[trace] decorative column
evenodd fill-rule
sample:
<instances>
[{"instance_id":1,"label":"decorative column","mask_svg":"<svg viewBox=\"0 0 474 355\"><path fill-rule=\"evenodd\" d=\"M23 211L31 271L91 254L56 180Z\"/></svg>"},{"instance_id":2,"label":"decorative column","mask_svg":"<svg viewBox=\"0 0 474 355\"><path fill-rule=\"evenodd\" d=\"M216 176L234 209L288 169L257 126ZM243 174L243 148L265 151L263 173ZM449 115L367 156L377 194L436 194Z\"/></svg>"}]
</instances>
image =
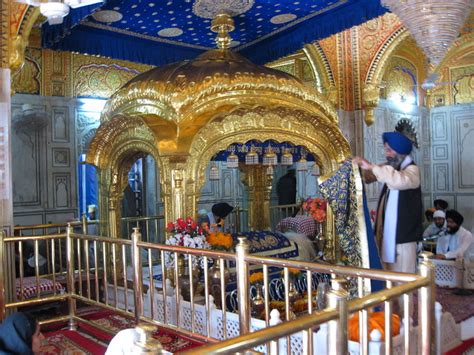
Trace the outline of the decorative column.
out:
<instances>
[{"instance_id":1,"label":"decorative column","mask_svg":"<svg viewBox=\"0 0 474 355\"><path fill-rule=\"evenodd\" d=\"M266 173L267 166L257 165L248 166L244 165L239 167L244 174L244 183L248 186L249 218L249 228L252 230L268 230L270 227L270 197L272 186L273 176L268 176Z\"/></svg>"},{"instance_id":2,"label":"decorative column","mask_svg":"<svg viewBox=\"0 0 474 355\"><path fill-rule=\"evenodd\" d=\"M13 187L12 182L11 145L11 83L10 56L11 43L10 30L10 18L11 2L7 0L2 0L0 7L0 217L1 227L5 232L7 236L12 236L13 232L13 202L12 191ZM14 301L15 297L15 265L14 250L13 245L4 251L4 265L0 265L0 269L10 271L4 272L4 284L0 286L0 292L4 294L6 302Z\"/></svg>"},{"instance_id":3,"label":"decorative column","mask_svg":"<svg viewBox=\"0 0 474 355\"><path fill-rule=\"evenodd\" d=\"M186 206L187 190L186 192L187 176L186 172L187 166L187 161L185 157L176 157L172 156L170 157L163 157L162 163L163 171L160 171L161 180L162 194L165 206L165 214L166 222L175 220L180 217L184 218L188 216Z\"/></svg>"}]
</instances>

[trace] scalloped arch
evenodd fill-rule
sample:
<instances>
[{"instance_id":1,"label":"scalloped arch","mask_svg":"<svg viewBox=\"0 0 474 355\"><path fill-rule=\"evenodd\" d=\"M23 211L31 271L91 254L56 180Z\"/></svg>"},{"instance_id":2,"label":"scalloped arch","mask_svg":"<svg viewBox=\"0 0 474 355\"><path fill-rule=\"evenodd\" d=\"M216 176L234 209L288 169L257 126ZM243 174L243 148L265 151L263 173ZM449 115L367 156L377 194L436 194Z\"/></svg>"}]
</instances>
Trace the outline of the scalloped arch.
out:
<instances>
[{"instance_id":1,"label":"scalloped arch","mask_svg":"<svg viewBox=\"0 0 474 355\"><path fill-rule=\"evenodd\" d=\"M97 130L96 134L90 144L89 150L86 157L86 163L94 165L100 169L111 168L115 159L119 157L118 153L124 151L121 147L125 146L132 150L137 150L139 146L147 149L147 153L153 155L158 162L159 154L154 134L151 130L141 118L136 116L132 116L118 115L111 121L101 124Z\"/></svg>"},{"instance_id":2,"label":"scalloped arch","mask_svg":"<svg viewBox=\"0 0 474 355\"><path fill-rule=\"evenodd\" d=\"M209 124L196 135L191 145L189 160L188 175L195 178L197 192L203 186L205 179L205 170L208 163L214 154L232 144L238 142L242 143L252 139L264 141L270 139L278 141L289 141L297 145L302 145L315 155L318 162L321 166L323 174L327 175L337 169L339 163L350 155L350 146L337 125L328 124L302 111L296 112L281 108L271 110L260 107L251 111L235 112L227 116L218 122L213 122Z\"/></svg>"},{"instance_id":3,"label":"scalloped arch","mask_svg":"<svg viewBox=\"0 0 474 355\"><path fill-rule=\"evenodd\" d=\"M382 45L374 57L370 65L365 79L365 83L380 83L383 76L390 57L401 43L410 36L409 32L402 26L392 33L392 34Z\"/></svg>"}]
</instances>

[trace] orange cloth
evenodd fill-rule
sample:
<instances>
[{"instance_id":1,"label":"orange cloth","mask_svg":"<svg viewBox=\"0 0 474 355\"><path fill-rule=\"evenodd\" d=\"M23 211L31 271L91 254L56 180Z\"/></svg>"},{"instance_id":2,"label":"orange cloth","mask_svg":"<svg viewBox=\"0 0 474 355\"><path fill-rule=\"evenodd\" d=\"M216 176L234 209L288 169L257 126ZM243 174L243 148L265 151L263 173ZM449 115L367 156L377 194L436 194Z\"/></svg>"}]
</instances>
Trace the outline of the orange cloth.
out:
<instances>
[{"instance_id":1,"label":"orange cloth","mask_svg":"<svg viewBox=\"0 0 474 355\"><path fill-rule=\"evenodd\" d=\"M375 329L379 330L382 335L383 340L385 336L385 312L374 312L369 314L368 325L369 341L370 339L370 333ZM359 342L359 313L355 313L349 320L348 322L348 326L349 340ZM393 313L391 326L392 330L392 336L398 335L400 331L400 319L398 315L394 314Z\"/></svg>"}]
</instances>

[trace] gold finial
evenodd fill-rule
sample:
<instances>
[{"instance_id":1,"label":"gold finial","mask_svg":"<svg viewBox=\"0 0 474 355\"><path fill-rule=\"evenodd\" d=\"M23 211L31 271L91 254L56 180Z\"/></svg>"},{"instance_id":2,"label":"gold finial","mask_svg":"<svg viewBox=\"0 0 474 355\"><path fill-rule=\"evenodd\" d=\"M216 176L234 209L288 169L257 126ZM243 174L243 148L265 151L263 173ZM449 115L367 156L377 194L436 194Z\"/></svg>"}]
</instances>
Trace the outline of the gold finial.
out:
<instances>
[{"instance_id":1,"label":"gold finial","mask_svg":"<svg viewBox=\"0 0 474 355\"><path fill-rule=\"evenodd\" d=\"M231 32L235 29L234 22L230 15L224 13L222 14L218 14L213 20L211 24L211 31L215 32L218 34L215 40L218 48L222 49L226 49L230 47L231 42L232 38L230 37L229 32Z\"/></svg>"}]
</instances>

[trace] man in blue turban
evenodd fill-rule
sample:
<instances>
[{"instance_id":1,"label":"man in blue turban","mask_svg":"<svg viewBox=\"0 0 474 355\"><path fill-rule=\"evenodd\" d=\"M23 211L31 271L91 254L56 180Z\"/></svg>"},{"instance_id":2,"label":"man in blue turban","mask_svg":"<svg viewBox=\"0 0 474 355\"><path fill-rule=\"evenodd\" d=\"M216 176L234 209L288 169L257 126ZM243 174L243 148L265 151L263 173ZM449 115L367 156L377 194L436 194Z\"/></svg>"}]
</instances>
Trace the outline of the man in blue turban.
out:
<instances>
[{"instance_id":1,"label":"man in blue turban","mask_svg":"<svg viewBox=\"0 0 474 355\"><path fill-rule=\"evenodd\" d=\"M420 182L420 172L410 155L413 145L412 141L400 132L387 132L382 135L385 150L386 164L376 165L359 156L353 159L363 170L371 172L377 181L384 183L378 204L375 231L382 260L386 269L398 272L416 273L416 250L417 242L422 240L422 204Z\"/></svg>"}]
</instances>

